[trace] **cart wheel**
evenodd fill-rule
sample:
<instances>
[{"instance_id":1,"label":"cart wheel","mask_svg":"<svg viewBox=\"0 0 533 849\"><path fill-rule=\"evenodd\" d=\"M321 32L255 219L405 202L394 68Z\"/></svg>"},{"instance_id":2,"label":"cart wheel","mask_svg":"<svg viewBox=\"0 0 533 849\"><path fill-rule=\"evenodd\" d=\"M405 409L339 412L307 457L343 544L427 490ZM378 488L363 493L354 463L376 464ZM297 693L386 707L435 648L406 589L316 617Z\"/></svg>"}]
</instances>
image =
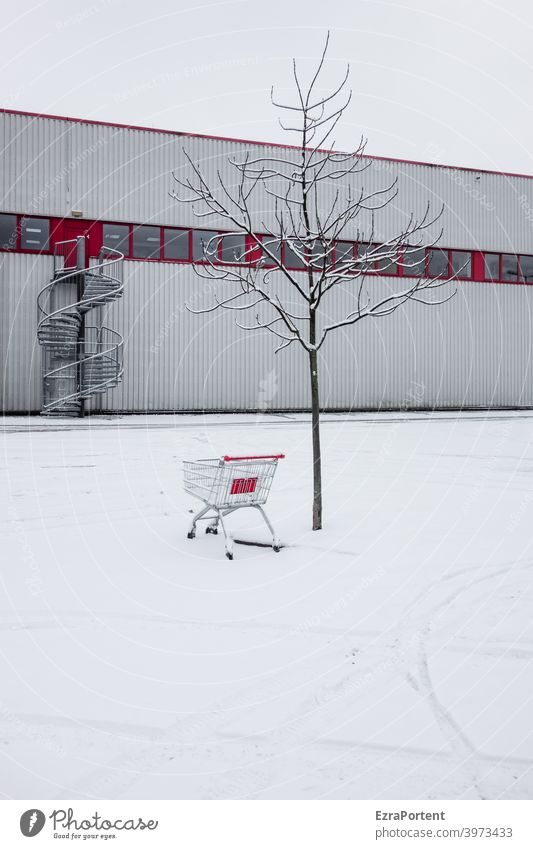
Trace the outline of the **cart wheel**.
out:
<instances>
[{"instance_id":1,"label":"cart wheel","mask_svg":"<svg viewBox=\"0 0 533 849\"><path fill-rule=\"evenodd\" d=\"M279 545L274 545L273 547L273 551L277 553L281 550L281 546Z\"/></svg>"},{"instance_id":2,"label":"cart wheel","mask_svg":"<svg viewBox=\"0 0 533 849\"><path fill-rule=\"evenodd\" d=\"M229 560L233 560L234 558L234 557L233 553L229 552L226 552L226 556Z\"/></svg>"},{"instance_id":3,"label":"cart wheel","mask_svg":"<svg viewBox=\"0 0 533 849\"><path fill-rule=\"evenodd\" d=\"M195 537L195 532L196 531L192 530L187 533L187 538L190 539L194 539Z\"/></svg>"},{"instance_id":4,"label":"cart wheel","mask_svg":"<svg viewBox=\"0 0 533 849\"><path fill-rule=\"evenodd\" d=\"M218 533L218 529L217 527L207 526L205 532L207 534L212 534L217 535Z\"/></svg>"}]
</instances>

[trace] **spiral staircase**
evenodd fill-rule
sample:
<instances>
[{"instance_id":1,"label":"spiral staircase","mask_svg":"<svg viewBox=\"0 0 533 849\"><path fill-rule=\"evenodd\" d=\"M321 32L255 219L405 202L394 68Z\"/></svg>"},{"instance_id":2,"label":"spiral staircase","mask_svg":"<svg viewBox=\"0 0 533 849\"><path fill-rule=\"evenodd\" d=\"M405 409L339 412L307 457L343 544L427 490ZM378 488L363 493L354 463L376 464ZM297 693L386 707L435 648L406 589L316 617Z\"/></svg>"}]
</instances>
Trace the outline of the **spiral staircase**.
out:
<instances>
[{"instance_id":1,"label":"spiral staircase","mask_svg":"<svg viewBox=\"0 0 533 849\"><path fill-rule=\"evenodd\" d=\"M103 393L119 384L123 374L123 337L116 331L95 320L93 324L86 324L86 316L92 312L93 316L99 316L98 308L120 298L123 292L123 253L103 246L94 265L87 264L85 236L76 239L57 243L54 250L54 266L52 279L39 293L37 300L39 314L37 336L43 350L42 365L42 414L78 416L83 415L85 400Z\"/></svg>"}]
</instances>

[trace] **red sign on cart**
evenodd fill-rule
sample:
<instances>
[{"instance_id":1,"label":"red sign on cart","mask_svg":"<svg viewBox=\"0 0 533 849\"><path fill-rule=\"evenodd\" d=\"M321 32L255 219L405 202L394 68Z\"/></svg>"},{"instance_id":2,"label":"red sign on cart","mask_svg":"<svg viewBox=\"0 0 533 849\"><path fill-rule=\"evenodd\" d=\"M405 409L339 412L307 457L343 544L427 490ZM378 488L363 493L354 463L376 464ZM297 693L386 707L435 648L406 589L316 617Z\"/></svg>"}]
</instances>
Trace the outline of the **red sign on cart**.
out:
<instances>
[{"instance_id":1,"label":"red sign on cart","mask_svg":"<svg viewBox=\"0 0 533 849\"><path fill-rule=\"evenodd\" d=\"M253 493L255 491L257 482L257 477L252 477L248 478L239 478L233 479L230 494L233 495L249 493Z\"/></svg>"}]
</instances>

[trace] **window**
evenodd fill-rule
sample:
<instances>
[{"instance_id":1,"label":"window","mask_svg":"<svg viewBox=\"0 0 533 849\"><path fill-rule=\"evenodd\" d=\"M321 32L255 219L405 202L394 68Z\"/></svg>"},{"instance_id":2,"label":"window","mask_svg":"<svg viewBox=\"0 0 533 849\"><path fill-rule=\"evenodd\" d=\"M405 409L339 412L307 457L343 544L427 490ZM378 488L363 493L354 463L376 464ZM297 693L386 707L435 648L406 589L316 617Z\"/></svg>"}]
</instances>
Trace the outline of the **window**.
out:
<instances>
[{"instance_id":1,"label":"window","mask_svg":"<svg viewBox=\"0 0 533 849\"><path fill-rule=\"evenodd\" d=\"M127 257L129 254L129 225L123 224L115 224L103 223L103 246L117 250L121 252Z\"/></svg>"},{"instance_id":2,"label":"window","mask_svg":"<svg viewBox=\"0 0 533 849\"><path fill-rule=\"evenodd\" d=\"M270 253L274 255L279 262L281 262L281 241L271 236L266 236L261 236L261 241L267 248ZM265 253L264 253L262 258L258 261L263 265L273 267L274 263L272 259Z\"/></svg>"},{"instance_id":3,"label":"window","mask_svg":"<svg viewBox=\"0 0 533 849\"><path fill-rule=\"evenodd\" d=\"M141 258L145 258L160 259L160 228L155 226L139 226L133 228L133 256Z\"/></svg>"},{"instance_id":4,"label":"window","mask_svg":"<svg viewBox=\"0 0 533 849\"><path fill-rule=\"evenodd\" d=\"M327 269L331 267L332 263L332 251L330 242L323 242L317 239L311 244L310 251L310 260L315 271L321 271L325 268Z\"/></svg>"},{"instance_id":5,"label":"window","mask_svg":"<svg viewBox=\"0 0 533 849\"><path fill-rule=\"evenodd\" d=\"M407 276L423 276L425 273L425 248L405 248L404 253L403 265L404 275Z\"/></svg>"},{"instance_id":6,"label":"window","mask_svg":"<svg viewBox=\"0 0 533 849\"><path fill-rule=\"evenodd\" d=\"M375 251L376 249L376 245L361 242L357 244L356 253L357 258L362 260L358 265L358 269L363 272L373 270L375 266L375 257L368 260L364 261L366 255Z\"/></svg>"},{"instance_id":7,"label":"window","mask_svg":"<svg viewBox=\"0 0 533 849\"><path fill-rule=\"evenodd\" d=\"M335 245L335 263L338 265L352 261L354 257L354 243L347 241L337 241Z\"/></svg>"},{"instance_id":8,"label":"window","mask_svg":"<svg viewBox=\"0 0 533 849\"><path fill-rule=\"evenodd\" d=\"M485 280L498 281L500 278L500 268L499 264L501 255L493 253L485 253Z\"/></svg>"},{"instance_id":9,"label":"window","mask_svg":"<svg viewBox=\"0 0 533 849\"><path fill-rule=\"evenodd\" d=\"M472 275L472 256L470 252L464 251L451 251L451 268L452 274L460 279L470 279Z\"/></svg>"},{"instance_id":10,"label":"window","mask_svg":"<svg viewBox=\"0 0 533 849\"><path fill-rule=\"evenodd\" d=\"M533 256L520 256L520 276L521 280L527 283L533 283Z\"/></svg>"},{"instance_id":11,"label":"window","mask_svg":"<svg viewBox=\"0 0 533 849\"><path fill-rule=\"evenodd\" d=\"M217 240L218 232L210 230L193 230L193 261L218 261L218 247L220 240Z\"/></svg>"},{"instance_id":12,"label":"window","mask_svg":"<svg viewBox=\"0 0 533 849\"><path fill-rule=\"evenodd\" d=\"M394 248L390 246L379 246L377 249L378 259L377 257L376 268L380 273L394 276L398 274L398 264L397 260L394 256ZM381 258L380 254L385 254Z\"/></svg>"},{"instance_id":13,"label":"window","mask_svg":"<svg viewBox=\"0 0 533 849\"><path fill-rule=\"evenodd\" d=\"M303 244L295 239L290 241L286 241L284 244L284 265L288 268L303 269L305 266L305 262L301 255L305 254L305 248Z\"/></svg>"},{"instance_id":14,"label":"window","mask_svg":"<svg viewBox=\"0 0 533 849\"><path fill-rule=\"evenodd\" d=\"M189 260L189 230L181 229L175 229L165 228L163 231L163 251L165 259L180 260Z\"/></svg>"},{"instance_id":15,"label":"window","mask_svg":"<svg viewBox=\"0 0 533 849\"><path fill-rule=\"evenodd\" d=\"M222 262L231 263L242 263L246 258L246 237L242 234L231 234L227 235L224 235L221 240L221 258Z\"/></svg>"},{"instance_id":16,"label":"window","mask_svg":"<svg viewBox=\"0 0 533 849\"><path fill-rule=\"evenodd\" d=\"M519 280L518 273L518 260L516 256L508 254L502 254L501 277L502 281L516 282Z\"/></svg>"},{"instance_id":17,"label":"window","mask_svg":"<svg viewBox=\"0 0 533 849\"><path fill-rule=\"evenodd\" d=\"M44 250L48 250L49 244L49 220L38 218L21 218L21 248L27 250L33 250L37 251Z\"/></svg>"},{"instance_id":18,"label":"window","mask_svg":"<svg viewBox=\"0 0 533 849\"><path fill-rule=\"evenodd\" d=\"M429 277L448 277L448 252L440 249L429 249L428 270Z\"/></svg>"},{"instance_id":19,"label":"window","mask_svg":"<svg viewBox=\"0 0 533 849\"><path fill-rule=\"evenodd\" d=\"M0 214L0 249L5 250L13 250L16 248L17 238L17 220L16 215L4 214Z\"/></svg>"}]
</instances>

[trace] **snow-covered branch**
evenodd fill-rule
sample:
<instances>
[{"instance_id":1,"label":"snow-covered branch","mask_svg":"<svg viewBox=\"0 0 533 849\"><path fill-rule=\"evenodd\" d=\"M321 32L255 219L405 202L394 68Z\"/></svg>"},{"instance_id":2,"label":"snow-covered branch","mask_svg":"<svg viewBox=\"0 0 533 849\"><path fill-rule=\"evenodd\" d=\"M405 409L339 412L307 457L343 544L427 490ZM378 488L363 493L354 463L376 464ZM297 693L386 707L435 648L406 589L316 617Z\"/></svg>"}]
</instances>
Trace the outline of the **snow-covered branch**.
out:
<instances>
[{"instance_id":1,"label":"snow-covered branch","mask_svg":"<svg viewBox=\"0 0 533 849\"><path fill-rule=\"evenodd\" d=\"M323 148L350 101L351 93L347 93L348 68L335 89L321 97L316 92L328 46L328 39L310 83L304 86L295 61L293 67L296 98L294 103L281 102L271 91L272 104L299 119L286 124L286 129L300 133L300 144L281 153L277 151L260 156L250 151L228 159L229 172L217 167L215 181L210 181L199 164L184 150L184 168L173 176L177 185L172 197L191 206L197 219L210 221L243 238L243 249L230 265L219 246L224 235L216 235L206 240L201 261L193 265L198 276L230 289L226 296L214 291L214 304L194 313L225 309L241 314L250 309L255 313L254 324L238 324L248 331L262 328L278 336L282 325L284 346L297 341L306 351L317 351L331 332L366 318L389 315L408 301L437 303L423 295L449 281L426 277L419 258L436 245L441 235L435 232L442 210L433 215L428 205L418 217L412 212L393 236L376 239L376 217L399 196L398 178L366 188L361 178L373 162L365 153L366 142L362 137L352 153ZM327 308L329 316L335 311L335 291L352 292L352 307L336 321L330 321L316 338L315 316L320 313L325 298L331 299ZM378 276L370 287L366 282L369 274L395 277L400 285L399 267L405 284L397 293L382 295ZM270 210L266 221L258 210Z\"/></svg>"}]
</instances>

